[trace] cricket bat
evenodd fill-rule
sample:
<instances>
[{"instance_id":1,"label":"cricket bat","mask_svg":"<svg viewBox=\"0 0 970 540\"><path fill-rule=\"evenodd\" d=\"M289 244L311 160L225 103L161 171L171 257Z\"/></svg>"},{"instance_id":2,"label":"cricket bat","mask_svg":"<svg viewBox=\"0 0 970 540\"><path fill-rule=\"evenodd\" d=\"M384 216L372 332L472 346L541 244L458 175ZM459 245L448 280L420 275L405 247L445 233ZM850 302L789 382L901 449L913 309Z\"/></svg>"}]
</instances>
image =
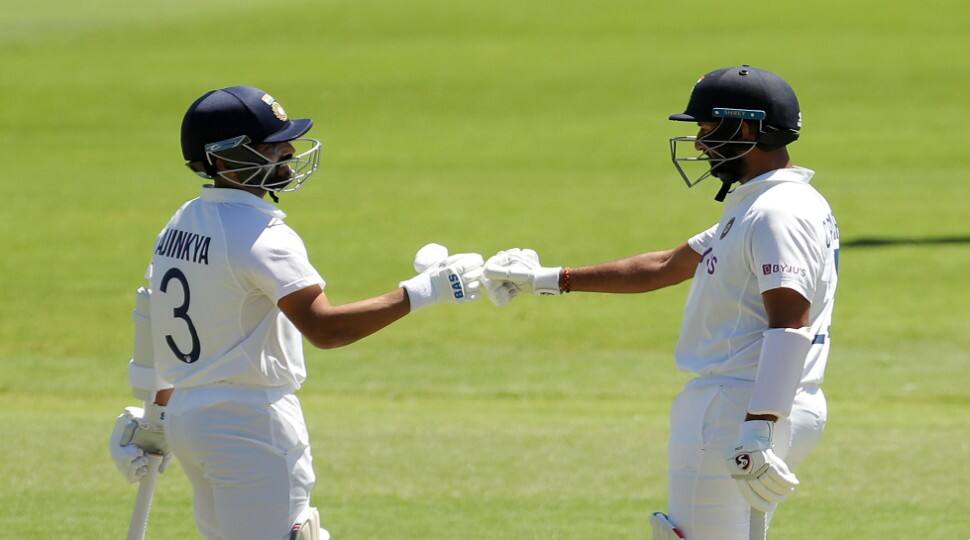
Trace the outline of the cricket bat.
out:
<instances>
[{"instance_id":1,"label":"cricket bat","mask_svg":"<svg viewBox=\"0 0 970 540\"><path fill-rule=\"evenodd\" d=\"M159 469L163 456L156 454L146 454L149 464L149 468L145 477L140 480L138 492L127 535L127 540L144 540L147 529L148 518L155 488L155 484Z\"/></svg>"}]
</instances>

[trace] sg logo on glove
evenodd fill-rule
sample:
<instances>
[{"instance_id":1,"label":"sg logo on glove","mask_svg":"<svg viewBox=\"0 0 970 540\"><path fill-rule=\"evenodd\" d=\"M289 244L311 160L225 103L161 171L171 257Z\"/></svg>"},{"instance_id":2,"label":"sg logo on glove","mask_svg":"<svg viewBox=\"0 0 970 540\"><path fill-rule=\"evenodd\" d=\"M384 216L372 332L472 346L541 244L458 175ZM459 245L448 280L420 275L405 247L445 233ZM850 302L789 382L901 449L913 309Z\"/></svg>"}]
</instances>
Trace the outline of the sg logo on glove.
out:
<instances>
[{"instance_id":1,"label":"sg logo on glove","mask_svg":"<svg viewBox=\"0 0 970 540\"><path fill-rule=\"evenodd\" d=\"M790 494L800 482L784 461L773 452L773 422L761 420L749 420L742 423L740 442L726 457L726 464L729 469L729 473L737 482L737 486L742 495L755 510L767 513L773 511L778 503Z\"/></svg>"}]
</instances>

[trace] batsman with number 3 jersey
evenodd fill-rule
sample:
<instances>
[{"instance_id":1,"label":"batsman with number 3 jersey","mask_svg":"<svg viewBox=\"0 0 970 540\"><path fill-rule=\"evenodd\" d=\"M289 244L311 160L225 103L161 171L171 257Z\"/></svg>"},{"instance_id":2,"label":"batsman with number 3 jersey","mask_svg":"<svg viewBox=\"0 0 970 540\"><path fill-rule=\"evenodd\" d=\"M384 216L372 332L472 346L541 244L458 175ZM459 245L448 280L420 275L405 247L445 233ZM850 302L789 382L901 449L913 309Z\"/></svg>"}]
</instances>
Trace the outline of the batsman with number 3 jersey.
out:
<instances>
[{"instance_id":1,"label":"batsman with number 3 jersey","mask_svg":"<svg viewBox=\"0 0 970 540\"><path fill-rule=\"evenodd\" d=\"M181 133L182 153L190 169L213 182L177 210L157 238L147 276L151 291L138 297L148 299L147 311L140 302L136 315L136 354L130 369L132 383L150 402L146 409L128 408L119 419L111 441L112 455L123 474L133 482L145 475L144 452L175 455L193 486L195 518L200 532L209 540L324 540L330 538L309 498L315 482L308 433L297 393L307 376L302 347L302 336L319 348L341 347L370 335L415 310L436 303L462 303L477 299L483 257L473 253L449 255L443 245L422 249L414 264L417 274L386 294L340 306L331 305L324 291L325 282L309 260L303 241L284 221L286 214L263 197L299 189L318 168L321 142L303 137L313 124L309 119L290 120L277 99L254 87L238 86L209 91L193 103L184 116Z\"/></svg>"},{"instance_id":2,"label":"batsman with number 3 jersey","mask_svg":"<svg viewBox=\"0 0 970 540\"><path fill-rule=\"evenodd\" d=\"M695 83L685 112L671 116L670 120L698 123L698 135L671 138L672 161L689 187L711 175L722 181L715 199L725 203L720 221L674 249L647 253L597 265L570 268L542 266L534 250L515 249L499 252L485 263L485 285L492 300L501 306L523 291L544 296L576 291L636 294L674 285L693 278L676 351L677 366L696 375L679 394L672 407L669 449L669 512L653 514L651 524L655 540L744 540L765 538L770 515L799 482L793 471L818 442L827 418L825 398L820 388L831 343L831 320L838 277L839 229L827 201L810 184L815 172L792 164L786 147L798 138L803 123L796 95L788 83L771 72L745 65L711 71ZM694 179L686 170L692 163L704 167Z\"/></svg>"}]
</instances>

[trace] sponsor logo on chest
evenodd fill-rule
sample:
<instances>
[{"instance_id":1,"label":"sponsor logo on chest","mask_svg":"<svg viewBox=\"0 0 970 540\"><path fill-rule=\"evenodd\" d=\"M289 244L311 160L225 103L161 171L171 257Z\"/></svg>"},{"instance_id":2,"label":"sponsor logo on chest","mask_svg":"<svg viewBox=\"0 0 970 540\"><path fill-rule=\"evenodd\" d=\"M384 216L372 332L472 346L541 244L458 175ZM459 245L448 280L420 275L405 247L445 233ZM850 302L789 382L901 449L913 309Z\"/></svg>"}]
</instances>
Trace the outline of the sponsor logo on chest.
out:
<instances>
[{"instance_id":1,"label":"sponsor logo on chest","mask_svg":"<svg viewBox=\"0 0 970 540\"><path fill-rule=\"evenodd\" d=\"M700 264L705 267L708 274L711 275L715 273L718 260L716 256L713 255L713 247L706 250L702 255L701 259Z\"/></svg>"}]
</instances>

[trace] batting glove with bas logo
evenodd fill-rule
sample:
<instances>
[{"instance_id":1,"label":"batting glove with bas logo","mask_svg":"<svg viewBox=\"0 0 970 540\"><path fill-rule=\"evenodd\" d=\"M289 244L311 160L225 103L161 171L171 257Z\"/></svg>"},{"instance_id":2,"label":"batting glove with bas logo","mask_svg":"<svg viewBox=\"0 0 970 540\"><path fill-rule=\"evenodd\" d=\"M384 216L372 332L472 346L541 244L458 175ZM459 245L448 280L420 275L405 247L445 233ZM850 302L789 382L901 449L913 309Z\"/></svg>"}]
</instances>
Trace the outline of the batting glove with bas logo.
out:
<instances>
[{"instance_id":1,"label":"batting glove with bas logo","mask_svg":"<svg viewBox=\"0 0 970 540\"><path fill-rule=\"evenodd\" d=\"M422 307L438 303L463 303L476 300L479 296L484 258L478 253L465 253L448 256L447 248L436 244L429 244L417 252L413 266L419 274L399 284L408 294L412 312Z\"/></svg>"},{"instance_id":2,"label":"batting glove with bas logo","mask_svg":"<svg viewBox=\"0 0 970 540\"><path fill-rule=\"evenodd\" d=\"M751 420L742 423L740 442L730 453L727 463L731 476L736 480L740 492L754 509L765 513L772 512L778 503L793 491L799 482L783 460L773 452L773 423L765 420Z\"/></svg>"}]
</instances>

